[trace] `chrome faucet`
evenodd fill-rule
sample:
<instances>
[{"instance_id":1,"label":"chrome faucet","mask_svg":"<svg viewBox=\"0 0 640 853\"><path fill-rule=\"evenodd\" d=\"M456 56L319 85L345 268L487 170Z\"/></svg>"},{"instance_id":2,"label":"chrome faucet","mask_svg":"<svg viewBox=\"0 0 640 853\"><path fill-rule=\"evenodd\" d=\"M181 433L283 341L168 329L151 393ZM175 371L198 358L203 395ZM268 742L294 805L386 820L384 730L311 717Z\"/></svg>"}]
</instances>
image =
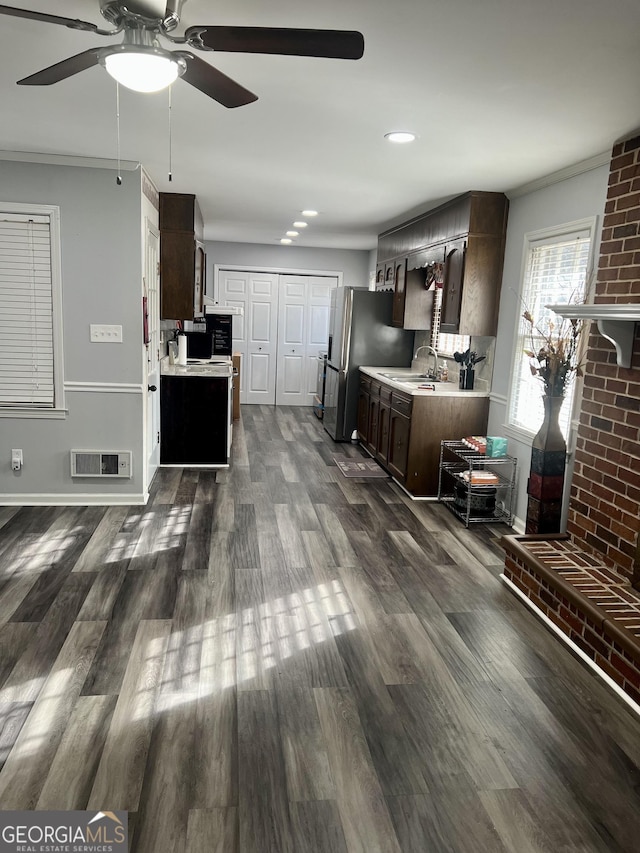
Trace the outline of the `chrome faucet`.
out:
<instances>
[{"instance_id":1,"label":"chrome faucet","mask_svg":"<svg viewBox=\"0 0 640 853\"><path fill-rule=\"evenodd\" d=\"M421 349L428 349L433 356L433 368L429 370L425 374L427 378L434 379L438 379L438 355L436 350L432 346L428 345L420 345L416 350L414 354L414 360L417 359L418 354Z\"/></svg>"}]
</instances>

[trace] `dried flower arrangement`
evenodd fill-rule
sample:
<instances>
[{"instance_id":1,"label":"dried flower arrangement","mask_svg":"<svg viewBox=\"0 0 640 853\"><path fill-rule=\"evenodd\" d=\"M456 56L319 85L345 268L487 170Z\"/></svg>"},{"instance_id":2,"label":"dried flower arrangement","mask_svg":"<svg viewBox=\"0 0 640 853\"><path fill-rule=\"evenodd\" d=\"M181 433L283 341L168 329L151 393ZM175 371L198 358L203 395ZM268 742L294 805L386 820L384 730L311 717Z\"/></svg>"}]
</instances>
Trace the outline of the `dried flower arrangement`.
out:
<instances>
[{"instance_id":1,"label":"dried flower arrangement","mask_svg":"<svg viewBox=\"0 0 640 853\"><path fill-rule=\"evenodd\" d=\"M524 352L529 357L531 373L542 381L545 395L557 397L563 396L574 375L582 376L582 371L579 362L579 348L583 325L582 319L563 319L556 323L549 317L537 322L526 308L522 316L529 325L528 335L532 346Z\"/></svg>"}]
</instances>

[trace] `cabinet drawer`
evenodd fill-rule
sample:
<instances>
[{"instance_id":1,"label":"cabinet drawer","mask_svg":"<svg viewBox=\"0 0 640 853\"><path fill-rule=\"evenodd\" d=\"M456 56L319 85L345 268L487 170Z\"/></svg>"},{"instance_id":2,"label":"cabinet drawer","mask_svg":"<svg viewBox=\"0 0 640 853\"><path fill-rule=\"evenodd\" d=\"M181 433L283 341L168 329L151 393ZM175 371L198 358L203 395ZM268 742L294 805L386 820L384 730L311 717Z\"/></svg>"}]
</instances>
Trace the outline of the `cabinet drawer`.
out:
<instances>
[{"instance_id":1,"label":"cabinet drawer","mask_svg":"<svg viewBox=\"0 0 640 853\"><path fill-rule=\"evenodd\" d=\"M412 398L401 395L393 391L391 401L392 408L404 415L410 415L412 407Z\"/></svg>"},{"instance_id":2,"label":"cabinet drawer","mask_svg":"<svg viewBox=\"0 0 640 853\"><path fill-rule=\"evenodd\" d=\"M381 399L387 402L390 402L392 397L392 390L389 386L382 385L380 388L380 395Z\"/></svg>"},{"instance_id":3,"label":"cabinet drawer","mask_svg":"<svg viewBox=\"0 0 640 853\"><path fill-rule=\"evenodd\" d=\"M375 381L371 381L370 388L370 392L371 396L375 397L380 396L381 385Z\"/></svg>"},{"instance_id":4,"label":"cabinet drawer","mask_svg":"<svg viewBox=\"0 0 640 853\"><path fill-rule=\"evenodd\" d=\"M371 385L371 380L366 377L361 375L360 380L360 389L366 393L370 393Z\"/></svg>"}]
</instances>

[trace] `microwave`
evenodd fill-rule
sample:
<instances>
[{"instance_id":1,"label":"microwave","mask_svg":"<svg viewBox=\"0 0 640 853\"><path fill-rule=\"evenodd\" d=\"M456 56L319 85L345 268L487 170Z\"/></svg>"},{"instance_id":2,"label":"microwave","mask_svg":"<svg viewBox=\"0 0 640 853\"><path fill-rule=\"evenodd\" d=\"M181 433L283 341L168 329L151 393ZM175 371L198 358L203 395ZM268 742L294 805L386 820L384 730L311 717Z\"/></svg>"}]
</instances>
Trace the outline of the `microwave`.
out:
<instances>
[{"instance_id":1,"label":"microwave","mask_svg":"<svg viewBox=\"0 0 640 853\"><path fill-rule=\"evenodd\" d=\"M189 331L184 333L187 341L187 359L206 360L210 360L213 355L213 339L211 333L204 331Z\"/></svg>"}]
</instances>

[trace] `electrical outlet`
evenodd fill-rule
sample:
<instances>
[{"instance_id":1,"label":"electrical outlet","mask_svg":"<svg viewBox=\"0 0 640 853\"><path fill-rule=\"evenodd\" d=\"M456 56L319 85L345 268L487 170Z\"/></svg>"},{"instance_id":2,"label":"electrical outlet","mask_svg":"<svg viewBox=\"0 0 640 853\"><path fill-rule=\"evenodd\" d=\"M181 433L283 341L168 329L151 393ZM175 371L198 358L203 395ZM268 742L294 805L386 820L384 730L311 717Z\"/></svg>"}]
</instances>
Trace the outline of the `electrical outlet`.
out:
<instances>
[{"instance_id":1,"label":"electrical outlet","mask_svg":"<svg viewBox=\"0 0 640 853\"><path fill-rule=\"evenodd\" d=\"M12 449L11 454L11 462L13 471L19 471L23 465L23 453L22 449Z\"/></svg>"},{"instance_id":2,"label":"electrical outlet","mask_svg":"<svg viewBox=\"0 0 640 853\"><path fill-rule=\"evenodd\" d=\"M122 334L122 325L90 324L90 338L91 342L113 343L122 343L123 339Z\"/></svg>"}]
</instances>

